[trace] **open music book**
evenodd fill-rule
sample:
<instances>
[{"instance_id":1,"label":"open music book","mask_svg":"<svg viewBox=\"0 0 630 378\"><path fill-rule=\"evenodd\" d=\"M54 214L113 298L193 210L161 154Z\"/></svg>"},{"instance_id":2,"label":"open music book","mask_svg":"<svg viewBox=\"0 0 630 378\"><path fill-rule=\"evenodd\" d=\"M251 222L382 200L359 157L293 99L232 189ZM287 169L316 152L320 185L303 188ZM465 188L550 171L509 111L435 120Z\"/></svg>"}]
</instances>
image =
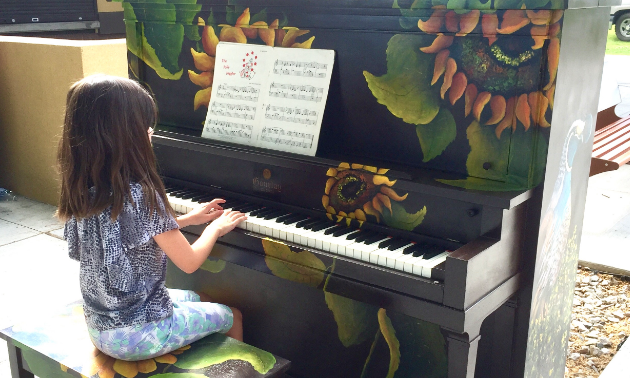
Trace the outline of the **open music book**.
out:
<instances>
[{"instance_id":1,"label":"open music book","mask_svg":"<svg viewBox=\"0 0 630 378\"><path fill-rule=\"evenodd\" d=\"M224 141L314 156L316 152L319 136L334 60L334 51L330 50L272 47L264 45L256 45L220 42L217 47L213 84L209 106L202 137Z\"/></svg>"}]
</instances>

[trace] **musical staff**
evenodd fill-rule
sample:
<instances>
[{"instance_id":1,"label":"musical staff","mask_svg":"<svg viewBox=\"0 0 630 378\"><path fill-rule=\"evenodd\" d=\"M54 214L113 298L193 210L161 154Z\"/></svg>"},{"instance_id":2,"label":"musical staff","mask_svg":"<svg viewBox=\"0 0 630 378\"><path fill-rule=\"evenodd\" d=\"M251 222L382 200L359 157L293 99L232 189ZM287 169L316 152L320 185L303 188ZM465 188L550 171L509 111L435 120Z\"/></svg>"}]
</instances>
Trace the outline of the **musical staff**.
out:
<instances>
[{"instance_id":1,"label":"musical staff","mask_svg":"<svg viewBox=\"0 0 630 378\"><path fill-rule=\"evenodd\" d=\"M287 146L309 149L313 146L314 134L292 131L285 131L284 129L277 127L272 127L270 128L263 128L262 132L260 137L261 141L265 141L277 146Z\"/></svg>"},{"instance_id":2,"label":"musical staff","mask_svg":"<svg viewBox=\"0 0 630 378\"><path fill-rule=\"evenodd\" d=\"M317 125L317 111L307 109L303 109L287 107L282 107L267 105L266 109L265 118L268 119L306 125Z\"/></svg>"},{"instance_id":3,"label":"musical staff","mask_svg":"<svg viewBox=\"0 0 630 378\"><path fill-rule=\"evenodd\" d=\"M213 120L209 120L206 124L204 130L206 132L213 135L219 136L236 137L248 139L251 139L253 127L252 125L237 123L233 122Z\"/></svg>"},{"instance_id":4,"label":"musical staff","mask_svg":"<svg viewBox=\"0 0 630 378\"><path fill-rule=\"evenodd\" d=\"M324 88L311 86L312 85L297 85L276 83L272 82L270 87L269 96L282 98L293 99L317 102L321 101L323 96Z\"/></svg>"},{"instance_id":5,"label":"musical staff","mask_svg":"<svg viewBox=\"0 0 630 378\"><path fill-rule=\"evenodd\" d=\"M217 102L213 102L209 111L213 115L226 117L233 118L240 118L246 120L254 120L256 112L256 107L242 104L234 104Z\"/></svg>"},{"instance_id":6,"label":"musical staff","mask_svg":"<svg viewBox=\"0 0 630 378\"><path fill-rule=\"evenodd\" d=\"M294 76L318 78L326 78L326 74L328 65L326 64L315 62L303 62L293 61L275 60L273 72L280 75Z\"/></svg>"},{"instance_id":7,"label":"musical staff","mask_svg":"<svg viewBox=\"0 0 630 378\"><path fill-rule=\"evenodd\" d=\"M227 99L249 101L254 102L258 102L259 93L259 89L252 86L240 86L236 85L220 84L218 88L217 97Z\"/></svg>"}]
</instances>

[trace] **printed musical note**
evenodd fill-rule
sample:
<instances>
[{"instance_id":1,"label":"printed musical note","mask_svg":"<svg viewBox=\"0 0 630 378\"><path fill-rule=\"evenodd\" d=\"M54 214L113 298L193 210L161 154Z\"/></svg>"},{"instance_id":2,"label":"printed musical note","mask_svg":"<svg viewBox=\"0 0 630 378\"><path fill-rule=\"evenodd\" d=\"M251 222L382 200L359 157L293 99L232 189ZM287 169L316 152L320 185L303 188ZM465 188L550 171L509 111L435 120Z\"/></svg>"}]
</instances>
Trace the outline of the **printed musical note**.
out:
<instances>
[{"instance_id":1,"label":"printed musical note","mask_svg":"<svg viewBox=\"0 0 630 378\"><path fill-rule=\"evenodd\" d=\"M319 78L326 78L326 72L329 65L316 62L304 62L292 61L276 60L274 64L274 68L273 72L280 75L295 76Z\"/></svg>"},{"instance_id":2,"label":"printed musical note","mask_svg":"<svg viewBox=\"0 0 630 378\"><path fill-rule=\"evenodd\" d=\"M320 88L309 85L297 85L276 83L272 82L270 87L269 96L276 97L309 101L320 102L323 96L324 88Z\"/></svg>"},{"instance_id":3,"label":"printed musical note","mask_svg":"<svg viewBox=\"0 0 630 378\"><path fill-rule=\"evenodd\" d=\"M273 127L269 128L263 128L262 132L260 137L261 141L265 141L275 145L282 145L309 149L313 146L314 134L292 131L286 131L282 128L278 127Z\"/></svg>"},{"instance_id":4,"label":"printed musical note","mask_svg":"<svg viewBox=\"0 0 630 378\"><path fill-rule=\"evenodd\" d=\"M282 107L267 105L266 109L265 118L268 119L293 123L307 125L316 125L318 120L317 116L317 112L312 110L287 107Z\"/></svg>"},{"instance_id":5,"label":"printed musical note","mask_svg":"<svg viewBox=\"0 0 630 378\"><path fill-rule=\"evenodd\" d=\"M245 120L254 120L256 112L256 107L243 104L235 104L216 102L212 102L209 112L214 115L232 118L241 118Z\"/></svg>"},{"instance_id":6,"label":"printed musical note","mask_svg":"<svg viewBox=\"0 0 630 378\"><path fill-rule=\"evenodd\" d=\"M236 137L248 139L251 139L253 126L251 125L232 122L213 120L209 120L205 126L204 131L211 134L219 136Z\"/></svg>"},{"instance_id":7,"label":"printed musical note","mask_svg":"<svg viewBox=\"0 0 630 378\"><path fill-rule=\"evenodd\" d=\"M241 100L246 101L257 102L259 95L259 89L252 86L240 86L236 85L220 84L218 88L217 97L222 98L236 100Z\"/></svg>"}]
</instances>

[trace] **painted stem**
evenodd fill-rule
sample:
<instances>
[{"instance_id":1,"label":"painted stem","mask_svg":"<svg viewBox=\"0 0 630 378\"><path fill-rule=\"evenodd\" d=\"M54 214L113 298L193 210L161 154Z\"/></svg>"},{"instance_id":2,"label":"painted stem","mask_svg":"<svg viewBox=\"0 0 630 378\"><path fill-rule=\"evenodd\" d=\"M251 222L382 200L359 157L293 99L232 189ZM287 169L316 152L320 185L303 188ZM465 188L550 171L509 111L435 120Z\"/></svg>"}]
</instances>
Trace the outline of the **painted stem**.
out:
<instances>
[{"instance_id":1,"label":"painted stem","mask_svg":"<svg viewBox=\"0 0 630 378\"><path fill-rule=\"evenodd\" d=\"M381 333L380 329L378 329L375 336L374 340L371 346L370 351L367 358L362 372L360 378L365 378L367 373L367 369L373 353L380 338Z\"/></svg>"}]
</instances>

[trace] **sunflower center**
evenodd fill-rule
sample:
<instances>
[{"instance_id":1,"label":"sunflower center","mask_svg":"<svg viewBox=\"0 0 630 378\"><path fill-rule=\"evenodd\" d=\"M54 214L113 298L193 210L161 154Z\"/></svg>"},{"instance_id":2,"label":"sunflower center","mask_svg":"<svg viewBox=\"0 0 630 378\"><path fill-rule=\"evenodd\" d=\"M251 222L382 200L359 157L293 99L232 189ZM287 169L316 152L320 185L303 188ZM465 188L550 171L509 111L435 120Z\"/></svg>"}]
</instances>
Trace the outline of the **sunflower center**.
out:
<instances>
[{"instance_id":1,"label":"sunflower center","mask_svg":"<svg viewBox=\"0 0 630 378\"><path fill-rule=\"evenodd\" d=\"M354 175L348 175L338 184L337 193L340 200L347 203L352 203L364 193L367 188L367 184L362 180L358 177Z\"/></svg>"},{"instance_id":2,"label":"sunflower center","mask_svg":"<svg viewBox=\"0 0 630 378\"><path fill-rule=\"evenodd\" d=\"M451 48L451 56L457 56L458 70L465 73L469 83L474 83L480 92L487 91L494 95L502 95L507 98L536 90L540 73L541 51L531 49L531 39L518 36L507 35L500 36L490 47L486 38L460 38Z\"/></svg>"}]
</instances>

